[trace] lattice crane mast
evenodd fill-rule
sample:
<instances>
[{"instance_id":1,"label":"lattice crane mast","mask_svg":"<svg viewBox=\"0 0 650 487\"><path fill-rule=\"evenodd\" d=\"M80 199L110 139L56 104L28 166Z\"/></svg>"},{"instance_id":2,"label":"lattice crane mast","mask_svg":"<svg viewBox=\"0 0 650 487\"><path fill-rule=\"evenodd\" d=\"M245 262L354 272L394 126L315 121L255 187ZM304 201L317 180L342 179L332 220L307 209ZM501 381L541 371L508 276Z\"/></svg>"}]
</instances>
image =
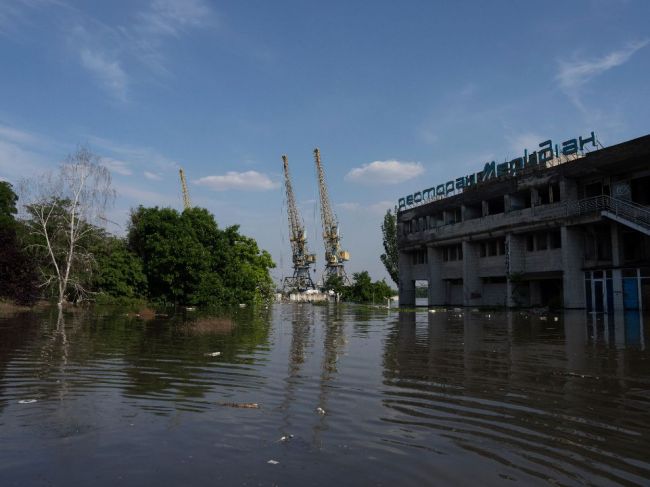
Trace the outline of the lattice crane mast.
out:
<instances>
[{"instance_id":1,"label":"lattice crane mast","mask_svg":"<svg viewBox=\"0 0 650 487\"><path fill-rule=\"evenodd\" d=\"M293 191L289 172L288 159L286 155L282 155L283 162L288 215L291 247L292 251L293 275L284 279L283 287L285 291L294 290L304 291L308 289L314 289L315 287L310 274L311 264L315 263L315 255L308 252L306 234L302 221L299 215Z\"/></svg>"},{"instance_id":2,"label":"lattice crane mast","mask_svg":"<svg viewBox=\"0 0 650 487\"><path fill-rule=\"evenodd\" d=\"M342 250L340 246L340 238L338 222L331 208L327 187L320 157L320 151L316 148L314 154L319 186L321 218L323 229L323 235L325 250L325 257L326 261L323 279L323 285L330 276L338 276L342 278L345 283L350 283L342 263L349 260L349 252Z\"/></svg>"},{"instance_id":3,"label":"lattice crane mast","mask_svg":"<svg viewBox=\"0 0 650 487\"><path fill-rule=\"evenodd\" d=\"M182 192L183 202L184 209L188 209L192 207L187 186L186 181L184 170L180 167L179 172Z\"/></svg>"}]
</instances>

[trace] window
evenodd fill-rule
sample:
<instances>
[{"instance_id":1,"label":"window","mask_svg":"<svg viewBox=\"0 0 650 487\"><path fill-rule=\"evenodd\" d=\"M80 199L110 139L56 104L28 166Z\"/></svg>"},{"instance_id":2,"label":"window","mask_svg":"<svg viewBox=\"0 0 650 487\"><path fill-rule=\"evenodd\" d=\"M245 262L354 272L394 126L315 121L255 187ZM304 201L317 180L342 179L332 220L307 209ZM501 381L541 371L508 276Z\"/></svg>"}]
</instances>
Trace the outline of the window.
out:
<instances>
[{"instance_id":1,"label":"window","mask_svg":"<svg viewBox=\"0 0 650 487\"><path fill-rule=\"evenodd\" d=\"M535 246L534 244L535 238L534 240L534 235L531 234L526 236L526 247L527 251L531 252L535 250Z\"/></svg>"},{"instance_id":2,"label":"window","mask_svg":"<svg viewBox=\"0 0 650 487\"><path fill-rule=\"evenodd\" d=\"M550 248L553 249L561 248L561 231L559 230L555 230L551 232L550 233Z\"/></svg>"},{"instance_id":3,"label":"window","mask_svg":"<svg viewBox=\"0 0 650 487\"><path fill-rule=\"evenodd\" d=\"M497 251L498 255L505 255L505 239L503 238L497 240Z\"/></svg>"},{"instance_id":4,"label":"window","mask_svg":"<svg viewBox=\"0 0 650 487\"><path fill-rule=\"evenodd\" d=\"M490 240L488 243L487 255L490 256L496 256L497 254L497 244L495 240Z\"/></svg>"},{"instance_id":5,"label":"window","mask_svg":"<svg viewBox=\"0 0 650 487\"><path fill-rule=\"evenodd\" d=\"M536 250L546 250L548 247L547 238L547 234L545 233L537 233L536 236Z\"/></svg>"},{"instance_id":6,"label":"window","mask_svg":"<svg viewBox=\"0 0 650 487\"><path fill-rule=\"evenodd\" d=\"M456 244L448 246L442 248L442 257L444 262L453 261L458 261L463 259L462 250L462 244Z\"/></svg>"}]
</instances>

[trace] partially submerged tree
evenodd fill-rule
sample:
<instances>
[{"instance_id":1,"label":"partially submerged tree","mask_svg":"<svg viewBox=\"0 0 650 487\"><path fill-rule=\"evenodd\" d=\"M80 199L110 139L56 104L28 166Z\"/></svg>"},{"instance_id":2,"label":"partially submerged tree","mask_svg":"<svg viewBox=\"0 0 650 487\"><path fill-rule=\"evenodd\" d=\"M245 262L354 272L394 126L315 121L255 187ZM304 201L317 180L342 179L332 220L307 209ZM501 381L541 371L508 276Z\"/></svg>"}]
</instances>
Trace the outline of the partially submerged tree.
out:
<instances>
[{"instance_id":1,"label":"partially submerged tree","mask_svg":"<svg viewBox=\"0 0 650 487\"><path fill-rule=\"evenodd\" d=\"M106 220L105 213L114 200L115 193L111 186L110 172L98 163L100 158L82 146L64 161L57 172L48 173L41 177L23 181L23 191L29 202L25 206L30 222L30 228L32 235L32 244L36 255L42 257L39 261L39 270L42 278L41 287L53 286L59 308L72 296L77 301L84 298L87 293L84 283L95 265L93 255L88 249L94 237Z\"/></svg>"},{"instance_id":2,"label":"partially submerged tree","mask_svg":"<svg viewBox=\"0 0 650 487\"><path fill-rule=\"evenodd\" d=\"M0 297L8 298L19 304L32 305L37 298L38 294L38 283L37 274L32 261L24 250L19 234L22 229L20 223L16 221L14 216L17 211L16 205L18 198L10 183L0 181Z\"/></svg>"},{"instance_id":3,"label":"partially submerged tree","mask_svg":"<svg viewBox=\"0 0 650 487\"><path fill-rule=\"evenodd\" d=\"M385 251L380 257L380 258L392 280L399 285L398 253L397 244L397 207L393 214L389 208L387 211L381 226L383 237L383 244Z\"/></svg>"},{"instance_id":4,"label":"partially submerged tree","mask_svg":"<svg viewBox=\"0 0 650 487\"><path fill-rule=\"evenodd\" d=\"M273 283L268 270L275 266L269 253L259 248L254 240L240 234L237 226L228 227L223 230L219 228L213 216L205 209L196 207L187 209L181 213L171 208L148 208L140 207L132 212L128 238L128 248L141 259L143 271L147 281L148 297L156 301L171 304L208 306L258 302L270 299L273 289Z\"/></svg>"}]
</instances>

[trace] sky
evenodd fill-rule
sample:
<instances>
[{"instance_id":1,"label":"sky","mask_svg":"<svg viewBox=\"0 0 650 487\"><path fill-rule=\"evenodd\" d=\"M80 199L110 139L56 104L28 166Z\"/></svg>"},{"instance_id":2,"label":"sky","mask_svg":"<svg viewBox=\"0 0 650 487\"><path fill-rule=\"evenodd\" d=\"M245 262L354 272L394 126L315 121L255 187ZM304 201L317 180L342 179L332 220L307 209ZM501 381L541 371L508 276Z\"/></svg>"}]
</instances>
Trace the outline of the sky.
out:
<instances>
[{"instance_id":1,"label":"sky","mask_svg":"<svg viewBox=\"0 0 650 487\"><path fill-rule=\"evenodd\" d=\"M368 270L374 279L389 278L378 258L383 251L380 226L384 215L403 195L480 170L487 161L512 159L549 138L555 143L593 132L605 147L650 133L650 3L646 0L590 0L531 2L503 1L311 1L113 0L109 2L60 0L0 0L0 178L14 183L53 169L80 145L88 146L111 171L118 198L111 212L112 232L126 233L130 209L139 205L183 208L178 169L185 169L192 204L210 209L221 227L236 224L272 255L278 266L272 274L278 280L292 272L281 155L288 154L295 195L306 227L310 249L317 254L317 276L321 275L324 264L313 149L319 146L333 209L340 223L343 248L351 253L347 273Z\"/></svg>"}]
</instances>

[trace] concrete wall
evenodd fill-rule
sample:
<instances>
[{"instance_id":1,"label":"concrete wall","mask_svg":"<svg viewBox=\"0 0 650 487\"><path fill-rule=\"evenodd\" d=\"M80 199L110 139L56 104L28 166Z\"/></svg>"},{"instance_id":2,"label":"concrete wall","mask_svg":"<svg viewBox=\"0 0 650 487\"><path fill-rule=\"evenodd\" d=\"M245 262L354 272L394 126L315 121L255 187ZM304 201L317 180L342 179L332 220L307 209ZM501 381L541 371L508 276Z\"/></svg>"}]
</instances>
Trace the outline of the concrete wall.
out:
<instances>
[{"instance_id":1,"label":"concrete wall","mask_svg":"<svg viewBox=\"0 0 650 487\"><path fill-rule=\"evenodd\" d=\"M476 242L466 241L462 241L463 261L463 306L469 306L480 305L482 296L482 283L477 271L479 264L479 254L480 250L479 246Z\"/></svg>"},{"instance_id":2,"label":"concrete wall","mask_svg":"<svg viewBox=\"0 0 650 487\"><path fill-rule=\"evenodd\" d=\"M578 228L565 226L561 228L563 283L563 300L565 308L585 308L585 294L584 273L582 269L584 262L584 247L583 236Z\"/></svg>"},{"instance_id":3,"label":"concrete wall","mask_svg":"<svg viewBox=\"0 0 650 487\"><path fill-rule=\"evenodd\" d=\"M507 301L507 283L484 283L483 286L482 296L483 294L482 304L486 306L505 306Z\"/></svg>"},{"instance_id":4,"label":"concrete wall","mask_svg":"<svg viewBox=\"0 0 650 487\"><path fill-rule=\"evenodd\" d=\"M500 276L504 276L506 271L505 263L506 261L504 254L500 256L494 256L479 258L477 272L480 277Z\"/></svg>"}]
</instances>

